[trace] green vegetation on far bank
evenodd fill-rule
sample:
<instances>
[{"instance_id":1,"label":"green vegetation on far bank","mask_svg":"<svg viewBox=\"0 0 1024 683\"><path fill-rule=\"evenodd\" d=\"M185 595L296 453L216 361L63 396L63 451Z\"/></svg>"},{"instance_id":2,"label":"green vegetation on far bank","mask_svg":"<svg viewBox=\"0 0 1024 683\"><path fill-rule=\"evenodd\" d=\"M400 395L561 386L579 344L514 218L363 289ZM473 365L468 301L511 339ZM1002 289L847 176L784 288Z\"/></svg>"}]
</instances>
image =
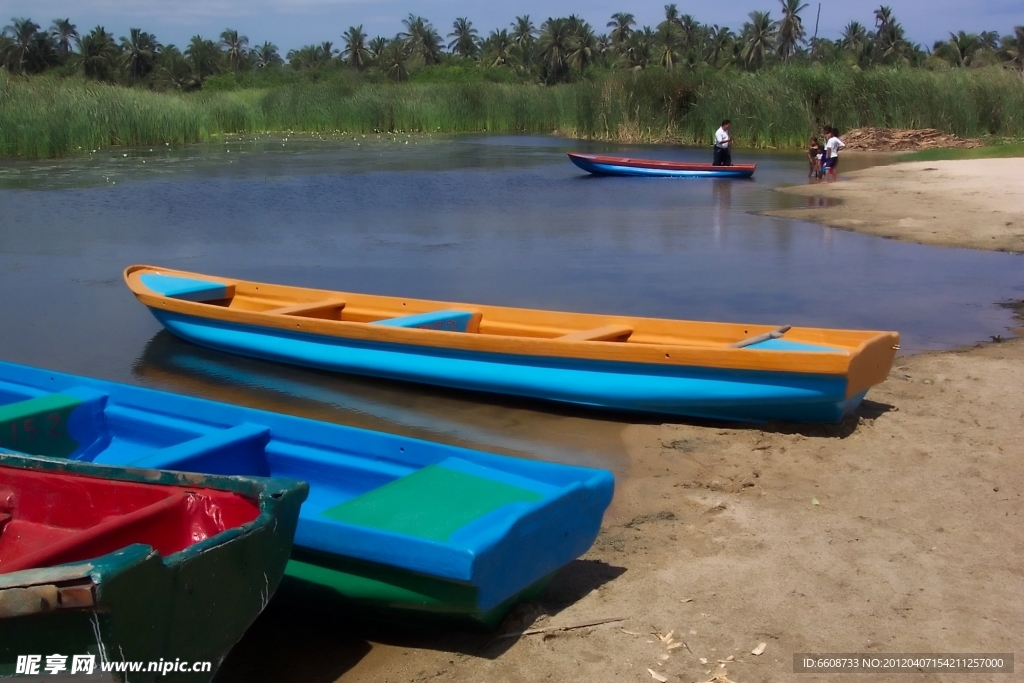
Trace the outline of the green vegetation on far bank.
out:
<instances>
[{"instance_id":1,"label":"green vegetation on far bank","mask_svg":"<svg viewBox=\"0 0 1024 683\"><path fill-rule=\"evenodd\" d=\"M192 93L158 92L54 75L15 77L0 73L0 156L55 157L116 145L184 144L206 140L219 134L279 131L368 133L378 131L559 133L570 137L630 142L664 142L705 145L722 118L732 118L734 138L741 147L798 148L828 123L844 131L854 127L933 128L965 137L1024 137L1024 80L1000 67L936 71L894 67L862 70L846 66L792 65L752 72L704 69L669 71L655 67L635 72L611 72L586 80L553 86L468 79L445 80L443 72L421 82L390 83L368 81L355 72L340 69L329 77L240 90L207 89Z\"/></svg>"},{"instance_id":2,"label":"green vegetation on far bank","mask_svg":"<svg viewBox=\"0 0 1024 683\"><path fill-rule=\"evenodd\" d=\"M965 149L930 149L900 154L898 158L901 162L949 160L1024 157L1024 142L1012 142L1003 144L987 145L982 147Z\"/></svg>"}]
</instances>

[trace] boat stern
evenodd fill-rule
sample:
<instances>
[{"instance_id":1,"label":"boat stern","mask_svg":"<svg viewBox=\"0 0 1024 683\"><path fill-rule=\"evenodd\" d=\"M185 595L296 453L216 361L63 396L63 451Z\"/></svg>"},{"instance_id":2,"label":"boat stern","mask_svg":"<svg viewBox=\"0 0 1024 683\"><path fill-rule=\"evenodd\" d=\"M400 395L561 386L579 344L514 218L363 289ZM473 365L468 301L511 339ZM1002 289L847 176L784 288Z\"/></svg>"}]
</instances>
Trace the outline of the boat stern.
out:
<instances>
[{"instance_id":1,"label":"boat stern","mask_svg":"<svg viewBox=\"0 0 1024 683\"><path fill-rule=\"evenodd\" d=\"M858 396L862 397L872 387L883 382L889 375L897 352L899 348L900 335L895 332L880 332L862 343L853 353L847 374L846 398L850 399Z\"/></svg>"}]
</instances>

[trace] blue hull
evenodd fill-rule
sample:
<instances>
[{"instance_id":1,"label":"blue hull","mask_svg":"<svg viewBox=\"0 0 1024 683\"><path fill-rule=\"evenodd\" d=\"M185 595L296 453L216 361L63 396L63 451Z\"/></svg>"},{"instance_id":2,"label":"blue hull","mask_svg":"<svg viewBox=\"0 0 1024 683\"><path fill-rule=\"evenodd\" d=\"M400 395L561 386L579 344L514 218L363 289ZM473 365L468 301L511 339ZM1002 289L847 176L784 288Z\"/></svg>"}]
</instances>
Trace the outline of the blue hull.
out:
<instances>
[{"instance_id":1,"label":"blue hull","mask_svg":"<svg viewBox=\"0 0 1024 683\"><path fill-rule=\"evenodd\" d=\"M513 395L622 410L752 422L775 420L803 422L837 422L856 408L866 392L847 398L845 376L609 362L561 358L478 353L418 346L360 342L349 339L229 323L150 308L154 316L172 333L202 346L252 357L338 372L375 376L475 391Z\"/></svg>"},{"instance_id":2,"label":"blue hull","mask_svg":"<svg viewBox=\"0 0 1024 683\"><path fill-rule=\"evenodd\" d=\"M575 157L570 157L573 163L583 170L595 175L612 176L653 177L747 179L753 176L753 170L731 170L727 167L721 167L721 170L676 170L657 168L646 168L635 166L628 166L605 163L599 163Z\"/></svg>"},{"instance_id":3,"label":"blue hull","mask_svg":"<svg viewBox=\"0 0 1024 683\"><path fill-rule=\"evenodd\" d=\"M46 454L105 464L217 474L289 478L309 482L310 494L301 511L294 543L298 549L348 562L371 564L470 588L480 614L494 609L586 552L594 541L613 492L613 476L607 471L513 458L119 384L0 362L0 447L32 454ZM415 498L408 499L406 526L373 523L372 504L393 485L406 492L412 480L425 474L452 487L455 498L477 487L501 492L510 501L484 505L477 517L455 515L446 532L417 530L423 519L430 519L433 509L418 511Z\"/></svg>"}]
</instances>

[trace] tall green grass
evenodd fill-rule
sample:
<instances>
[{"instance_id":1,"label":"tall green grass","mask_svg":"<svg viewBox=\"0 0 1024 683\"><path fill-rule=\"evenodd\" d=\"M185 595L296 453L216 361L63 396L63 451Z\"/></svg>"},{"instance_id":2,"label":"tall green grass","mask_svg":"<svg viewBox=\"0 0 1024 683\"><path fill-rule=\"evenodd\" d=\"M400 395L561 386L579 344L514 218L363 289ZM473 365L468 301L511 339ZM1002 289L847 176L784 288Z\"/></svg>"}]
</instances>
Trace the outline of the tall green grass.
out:
<instances>
[{"instance_id":1,"label":"tall green grass","mask_svg":"<svg viewBox=\"0 0 1024 683\"><path fill-rule=\"evenodd\" d=\"M556 133L577 138L706 144L722 119L731 118L736 142L742 146L799 147L828 123L844 130L856 127L935 128L965 137L1024 136L1024 82L1003 69L962 69L934 72L921 69L856 69L796 66L751 73L705 70L669 73L655 68L639 73L616 73L597 79L553 87L481 80L460 82L367 83L355 77L293 82L266 89L215 91L193 94L167 94L53 77L14 79L0 73L0 156L53 157L113 145L181 144L204 140L218 134L276 131L323 132L423 131L451 133L485 131Z\"/></svg>"},{"instance_id":2,"label":"tall green grass","mask_svg":"<svg viewBox=\"0 0 1024 683\"><path fill-rule=\"evenodd\" d=\"M248 130L260 128L261 123L258 102L252 97L204 95L190 96L161 94L145 90L104 85L75 79L38 78L30 80L12 79L0 72L0 155L23 157L52 157L117 145L185 144L200 141L225 130Z\"/></svg>"}]
</instances>

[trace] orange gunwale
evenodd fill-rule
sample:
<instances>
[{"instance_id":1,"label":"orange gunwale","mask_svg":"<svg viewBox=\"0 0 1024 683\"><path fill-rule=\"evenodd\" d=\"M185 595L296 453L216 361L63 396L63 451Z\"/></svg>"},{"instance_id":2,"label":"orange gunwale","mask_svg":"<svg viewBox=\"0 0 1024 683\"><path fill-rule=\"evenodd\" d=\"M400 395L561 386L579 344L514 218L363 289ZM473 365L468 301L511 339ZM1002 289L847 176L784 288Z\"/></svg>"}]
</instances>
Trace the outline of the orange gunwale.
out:
<instances>
[{"instance_id":1,"label":"orange gunwale","mask_svg":"<svg viewBox=\"0 0 1024 683\"><path fill-rule=\"evenodd\" d=\"M486 353L754 371L838 375L847 376L847 397L853 396L886 379L899 344L899 333L795 327L786 332L785 340L836 347L837 352L811 352L728 347L734 342L776 329L776 325L749 325L537 310L360 294L244 281L145 265L132 265L124 271L125 282L140 302L149 307L207 319L368 342L399 344ZM162 274L220 283L230 288L231 298L219 302L199 303L162 296L145 287L139 278L145 273ZM445 309L480 312L479 329L474 333L456 333L436 330L370 325L366 322ZM633 330L624 341L592 341L579 338L581 332L614 326ZM576 339L556 339L569 334Z\"/></svg>"},{"instance_id":2,"label":"orange gunwale","mask_svg":"<svg viewBox=\"0 0 1024 683\"><path fill-rule=\"evenodd\" d=\"M577 158L596 163L633 167L648 168L658 168L668 170L677 170L752 171L756 170L756 164L736 164L728 166L716 166L712 164L693 162L681 162L665 160L649 159L626 157L608 156L569 152L568 156Z\"/></svg>"}]
</instances>

